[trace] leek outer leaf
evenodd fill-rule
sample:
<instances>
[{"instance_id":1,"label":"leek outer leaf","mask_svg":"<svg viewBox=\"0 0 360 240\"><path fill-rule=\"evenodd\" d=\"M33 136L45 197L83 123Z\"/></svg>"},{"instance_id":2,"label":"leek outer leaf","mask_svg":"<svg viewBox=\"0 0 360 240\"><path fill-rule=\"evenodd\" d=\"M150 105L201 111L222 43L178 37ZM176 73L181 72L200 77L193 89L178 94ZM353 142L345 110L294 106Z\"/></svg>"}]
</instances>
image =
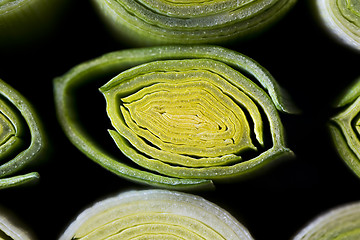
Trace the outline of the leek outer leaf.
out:
<instances>
[{"instance_id":1,"label":"leek outer leaf","mask_svg":"<svg viewBox=\"0 0 360 240\"><path fill-rule=\"evenodd\" d=\"M40 121L31 104L16 90L0 79L0 189L12 187L33 181L38 179L40 175L36 172L32 172L27 174L12 176L42 156L45 151L45 135ZM26 143L27 138L30 138L30 143ZM31 136L27 137L27 132L29 132ZM28 130L24 127L27 126Z\"/></svg>"},{"instance_id":2,"label":"leek outer leaf","mask_svg":"<svg viewBox=\"0 0 360 240\"><path fill-rule=\"evenodd\" d=\"M60 4L64 0L0 0L0 43L5 44L5 46L12 45L16 45L19 43L25 43L34 39L37 39L41 36L45 35L55 23L57 14L59 10Z\"/></svg>"},{"instance_id":3,"label":"leek outer leaf","mask_svg":"<svg viewBox=\"0 0 360 240\"><path fill-rule=\"evenodd\" d=\"M228 179L245 175L283 156L293 156L292 151L285 146L284 132L277 109L288 113L297 111L284 92L269 73L255 61L237 52L216 46L166 46L126 50L110 53L79 65L54 81L55 100L58 118L66 134L73 144L89 157L107 169L119 175L132 180L156 186L175 188L208 186L214 179ZM107 111L115 130L108 131L124 155L143 167L152 171L137 169L123 163L108 153L93 140L81 125L74 107L76 99L73 89L87 83L101 75L111 73L115 77L100 89L107 101ZM150 95L148 109L163 111L165 118L148 118L142 105L147 101L141 96ZM131 97L140 99L138 111L131 104ZM250 75L260 82L260 87L240 72ZM241 153L255 154L249 159L242 159ZM145 115L139 115L135 121L131 115L144 111ZM121 96L127 102L122 104ZM267 88L268 94L261 87Z\"/></svg>"},{"instance_id":4,"label":"leek outer leaf","mask_svg":"<svg viewBox=\"0 0 360 240\"><path fill-rule=\"evenodd\" d=\"M360 139L359 137L360 131L360 79L359 77L346 91L337 102L336 107L343 109L333 117L330 122L329 126L333 141L339 154L344 161L351 170L360 178Z\"/></svg>"},{"instance_id":5,"label":"leek outer leaf","mask_svg":"<svg viewBox=\"0 0 360 240\"><path fill-rule=\"evenodd\" d=\"M11 213L8 210L0 208L0 239L8 240L33 240L35 239L32 233L28 231L18 219Z\"/></svg>"},{"instance_id":6,"label":"leek outer leaf","mask_svg":"<svg viewBox=\"0 0 360 240\"><path fill-rule=\"evenodd\" d=\"M360 51L360 2L357 0L316 0L316 8L320 18L324 26L330 33L333 36L345 44L353 49Z\"/></svg>"},{"instance_id":7,"label":"leek outer leaf","mask_svg":"<svg viewBox=\"0 0 360 240\"><path fill-rule=\"evenodd\" d=\"M355 240L360 239L360 203L353 203L340 206L322 214L313 220L296 235L293 239L294 240Z\"/></svg>"},{"instance_id":8,"label":"leek outer leaf","mask_svg":"<svg viewBox=\"0 0 360 240\"><path fill-rule=\"evenodd\" d=\"M199 196L174 191L164 190L144 190L140 191L132 191L124 192L116 196L98 202L81 213L70 225L59 240L82 239L193 239L210 239L214 240L219 239L230 239L234 240L238 239L247 240L253 239L247 229L225 210Z\"/></svg>"},{"instance_id":9,"label":"leek outer leaf","mask_svg":"<svg viewBox=\"0 0 360 240\"><path fill-rule=\"evenodd\" d=\"M282 17L296 2L296 0L226 0L190 1L174 0L170 1L156 0L94 0L94 3L100 15L115 33L122 39L127 39L132 44L136 44L140 46L148 45L173 44L196 44L205 43L210 44L227 42L231 40L248 37L259 32Z\"/></svg>"}]
</instances>

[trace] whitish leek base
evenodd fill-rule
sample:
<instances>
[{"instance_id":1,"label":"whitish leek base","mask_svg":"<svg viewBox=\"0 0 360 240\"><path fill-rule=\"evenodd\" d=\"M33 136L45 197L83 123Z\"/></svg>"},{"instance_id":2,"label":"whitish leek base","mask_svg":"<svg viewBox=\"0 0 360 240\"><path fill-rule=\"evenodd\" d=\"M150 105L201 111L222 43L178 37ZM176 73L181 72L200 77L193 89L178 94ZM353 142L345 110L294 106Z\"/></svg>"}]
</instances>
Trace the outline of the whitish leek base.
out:
<instances>
[{"instance_id":1,"label":"whitish leek base","mask_svg":"<svg viewBox=\"0 0 360 240\"><path fill-rule=\"evenodd\" d=\"M225 210L199 196L174 191L162 190L145 190L141 191L131 191L122 193L117 196L106 199L95 204L81 213L69 226L59 240L84 239L99 239L110 237L109 239L126 239L125 236L140 237L145 240L148 235L160 240L162 236L173 237L184 237L184 239L235 239L249 240L253 239L248 230Z\"/></svg>"},{"instance_id":2,"label":"whitish leek base","mask_svg":"<svg viewBox=\"0 0 360 240\"><path fill-rule=\"evenodd\" d=\"M15 216L5 209L0 208L0 239L5 239L5 240L9 239L14 240L33 240L35 239L32 233L27 230L19 221Z\"/></svg>"},{"instance_id":3,"label":"whitish leek base","mask_svg":"<svg viewBox=\"0 0 360 240\"><path fill-rule=\"evenodd\" d=\"M347 0L316 0L315 8L324 27L332 36L345 45L355 50L360 52L360 4L355 1Z\"/></svg>"},{"instance_id":4,"label":"whitish leek base","mask_svg":"<svg viewBox=\"0 0 360 240\"><path fill-rule=\"evenodd\" d=\"M353 203L349 204L335 208L329 211L324 213L316 218L304 227L292 240L356 240L360 239L360 203Z\"/></svg>"}]
</instances>

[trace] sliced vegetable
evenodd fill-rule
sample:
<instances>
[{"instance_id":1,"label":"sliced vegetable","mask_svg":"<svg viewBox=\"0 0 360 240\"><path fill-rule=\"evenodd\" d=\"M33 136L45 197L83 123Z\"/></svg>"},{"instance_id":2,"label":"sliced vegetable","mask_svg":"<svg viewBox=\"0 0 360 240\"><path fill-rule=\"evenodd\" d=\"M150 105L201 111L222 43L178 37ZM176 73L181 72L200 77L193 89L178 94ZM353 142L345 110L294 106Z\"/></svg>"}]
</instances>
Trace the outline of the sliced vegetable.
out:
<instances>
[{"instance_id":1,"label":"sliced vegetable","mask_svg":"<svg viewBox=\"0 0 360 240\"><path fill-rule=\"evenodd\" d=\"M360 239L360 203L353 203L349 204L335 208L329 211L324 213L313 220L296 235L293 239L294 240L355 240Z\"/></svg>"},{"instance_id":2,"label":"sliced vegetable","mask_svg":"<svg viewBox=\"0 0 360 240\"><path fill-rule=\"evenodd\" d=\"M323 23L325 28L335 37L348 46L360 52L360 2L357 0L316 0L316 7L319 14L320 18Z\"/></svg>"},{"instance_id":3,"label":"sliced vegetable","mask_svg":"<svg viewBox=\"0 0 360 240\"><path fill-rule=\"evenodd\" d=\"M17 91L0 79L0 189L12 187L33 181L39 178L39 174L35 172L13 176L31 163L39 159L42 154L45 150L44 132L42 128L42 125L35 111L28 101Z\"/></svg>"},{"instance_id":4,"label":"sliced vegetable","mask_svg":"<svg viewBox=\"0 0 360 240\"><path fill-rule=\"evenodd\" d=\"M360 90L360 77L347 90L342 96L339 100L336 106L341 109L331 120L329 126L332 135L333 141L339 154L352 171L360 178L360 140L359 136L360 132Z\"/></svg>"},{"instance_id":5,"label":"sliced vegetable","mask_svg":"<svg viewBox=\"0 0 360 240\"><path fill-rule=\"evenodd\" d=\"M224 48L212 46L167 46L128 50L110 53L77 66L61 77L55 79L55 99L58 118L66 134L75 146L96 162L116 174L135 181L157 186L174 188L208 186L212 184L211 180L226 179L245 175L284 156L293 156L292 151L285 147L283 128L277 109L287 112L297 112L284 93L269 73L255 61L241 54ZM123 154L143 168L136 168L121 160L121 154L114 156L106 151L82 125L77 114L75 90L104 74L114 77L109 81L98 80L103 84L107 82L100 90L106 98L108 115L115 130L108 131ZM242 74L250 75L252 80Z\"/></svg>"},{"instance_id":6,"label":"sliced vegetable","mask_svg":"<svg viewBox=\"0 0 360 240\"><path fill-rule=\"evenodd\" d=\"M11 213L7 210L2 208L0 210L0 239L3 240L33 240L35 239L32 233Z\"/></svg>"},{"instance_id":7,"label":"sliced vegetable","mask_svg":"<svg viewBox=\"0 0 360 240\"><path fill-rule=\"evenodd\" d=\"M188 1L176 0L172 1L152 0L94 0L95 5L99 13L115 32L122 40L127 39L127 43L136 44L140 46L158 44L156 45L170 43L177 44L221 43L240 38L244 38L259 32L282 17L295 4L296 0L228 0Z\"/></svg>"},{"instance_id":8,"label":"sliced vegetable","mask_svg":"<svg viewBox=\"0 0 360 240\"><path fill-rule=\"evenodd\" d=\"M214 240L218 239L247 240L253 239L247 229L226 211L212 203L199 196L172 191L164 190L145 190L141 191L131 191L122 193L117 196L106 199L95 204L81 213L70 225L59 240L84 239L173 239L210 239Z\"/></svg>"}]
</instances>

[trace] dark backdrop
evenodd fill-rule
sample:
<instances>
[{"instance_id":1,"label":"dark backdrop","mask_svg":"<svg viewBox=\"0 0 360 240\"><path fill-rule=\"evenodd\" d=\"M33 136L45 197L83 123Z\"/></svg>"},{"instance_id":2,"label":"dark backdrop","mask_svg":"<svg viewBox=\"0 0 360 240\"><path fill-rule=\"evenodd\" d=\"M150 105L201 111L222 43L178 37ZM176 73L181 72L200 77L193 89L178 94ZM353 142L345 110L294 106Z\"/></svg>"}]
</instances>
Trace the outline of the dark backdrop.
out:
<instances>
[{"instance_id":1,"label":"dark backdrop","mask_svg":"<svg viewBox=\"0 0 360 240\"><path fill-rule=\"evenodd\" d=\"M253 58L270 71L277 80L291 95L294 101L302 110L302 115L281 115L286 130L288 146L295 152L297 158L285 162L256 177L231 184L217 184L215 191L196 193L226 209L249 229L255 239L259 240L276 239L288 239L309 221L322 212L339 205L360 200L360 180L349 170L338 156L331 142L326 123L333 114L331 103L342 90L360 75L359 62L360 54L354 52L335 41L320 27L307 1L299 0L296 6L278 23L266 32L249 41L234 44L229 47ZM54 31L49 33L45 40L36 42L30 46L8 50L2 49L0 53L0 77L17 89L35 106L45 125L52 149L48 160L33 168L41 174L41 180L34 185L0 191L0 205L10 210L22 220L35 234L39 239L57 239L66 227L83 209L96 201L129 189L146 189L147 187L135 184L114 175L96 164L79 152L68 140L62 132L55 115L52 85L53 78L61 75L77 64L108 52L125 48L125 46L115 41L105 28L89 2L84 0L70 1L62 12L61 20Z\"/></svg>"}]
</instances>

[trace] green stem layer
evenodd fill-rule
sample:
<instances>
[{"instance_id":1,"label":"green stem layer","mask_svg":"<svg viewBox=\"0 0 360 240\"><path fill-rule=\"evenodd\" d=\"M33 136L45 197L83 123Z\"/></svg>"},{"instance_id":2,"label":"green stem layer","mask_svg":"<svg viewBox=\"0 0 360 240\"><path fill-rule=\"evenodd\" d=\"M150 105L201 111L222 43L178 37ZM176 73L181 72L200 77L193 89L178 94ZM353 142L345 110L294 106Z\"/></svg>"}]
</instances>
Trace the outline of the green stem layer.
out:
<instances>
[{"instance_id":1,"label":"green stem layer","mask_svg":"<svg viewBox=\"0 0 360 240\"><path fill-rule=\"evenodd\" d=\"M162 187L175 188L209 187L215 179L228 179L246 175L279 158L293 154L285 145L283 128L276 108L286 112L295 112L283 91L269 73L257 63L244 55L224 48L212 46L168 46L128 50L110 53L77 66L61 77L57 78L54 83L55 99L58 118L66 134L75 146L93 160L107 169L117 174L133 181ZM190 95L197 104L188 104L189 113L197 111L202 113L203 119L215 117L220 121L224 121L231 116L216 116L216 112L206 108L204 103L211 101L216 91L222 100L227 98L230 105L237 104L238 106L229 109L241 124L250 124L245 121L253 122L255 136L260 153L247 159L236 154L241 150L241 145L233 152L227 147L212 152L208 149L202 149L195 146L189 147L186 140L183 146L177 146L180 152L158 150L164 147L154 147L156 139L145 141L152 142L149 146L144 140L145 136L137 136L128 124L137 125L142 117L133 123L123 120L127 117L121 115L119 93L123 97L140 89L146 92L146 86L155 87L152 83L164 82L163 87L190 89L190 85L194 85L190 75L196 78L205 79L209 77L214 77L214 82L210 84L205 81L204 86L213 86L218 87L216 81L224 82L223 90L216 90L210 95L204 91L204 98L197 97L196 90L183 99L184 95L181 91L177 94L180 101L185 101ZM108 114L114 126L117 131L110 130L111 135L124 155L143 167L152 171L141 170L120 162L119 157L114 157L105 150L83 127L77 115L75 104L76 100L75 89L87 84L103 75L109 76L118 75L100 89L106 97ZM190 114L186 117L176 113L177 109L169 110L179 117L176 121L183 126L189 126L194 129L193 121L194 115ZM245 72L253 77L267 90L268 94L252 81L239 72ZM244 96L243 100L230 96L232 91ZM234 131L239 131L237 136L245 137L244 132L236 127ZM269 129L264 130L260 127L263 122L268 123ZM262 135L268 134L266 143L263 148ZM184 85L175 85L183 81L177 78L183 74ZM174 85L169 86L168 81L175 76ZM238 109L248 112L241 118ZM167 99L171 101L174 97L160 97L160 101ZM173 147L167 143L158 142L164 146ZM164 131L163 127L159 124L159 129L154 131ZM210 134L203 133L203 140ZM221 92L229 90L229 96ZM180 135L184 135L186 130L181 130ZM231 151L223 155L221 151ZM231 120L228 127L222 129L231 128ZM190 135L194 136L194 132L189 131ZM175 163L183 162L178 167ZM142 77L148 78L148 80L139 79ZM250 108L244 99L250 103ZM232 142L231 138L225 142ZM252 120L246 119L249 115ZM215 122L210 121L209 126ZM167 130L172 131L173 126ZM205 144L213 144L209 141Z\"/></svg>"},{"instance_id":2,"label":"green stem layer","mask_svg":"<svg viewBox=\"0 0 360 240\"><path fill-rule=\"evenodd\" d=\"M178 44L221 43L236 39L247 37L262 30L280 18L295 4L296 0L230 0L186 1L176 0L172 1L154 0L94 0L95 5L99 13L121 39L131 44L143 45Z\"/></svg>"},{"instance_id":3,"label":"green stem layer","mask_svg":"<svg viewBox=\"0 0 360 240\"><path fill-rule=\"evenodd\" d=\"M39 174L35 172L17 176L11 176L20 171L25 167L36 160L40 158L45 149L45 137L41 122L30 103L17 91L0 79L0 124L1 122L0 140L1 144L0 149L0 189L7 188L33 181L39 178ZM27 138L30 138L30 143L27 143ZM26 136L29 131L30 137Z\"/></svg>"},{"instance_id":4,"label":"green stem layer","mask_svg":"<svg viewBox=\"0 0 360 240\"><path fill-rule=\"evenodd\" d=\"M347 90L341 97L338 101L336 107L343 109L332 118L329 124L329 127L332 135L333 141L340 156L354 173L360 178L360 120L360 79L357 79L352 86L350 86Z\"/></svg>"}]
</instances>

